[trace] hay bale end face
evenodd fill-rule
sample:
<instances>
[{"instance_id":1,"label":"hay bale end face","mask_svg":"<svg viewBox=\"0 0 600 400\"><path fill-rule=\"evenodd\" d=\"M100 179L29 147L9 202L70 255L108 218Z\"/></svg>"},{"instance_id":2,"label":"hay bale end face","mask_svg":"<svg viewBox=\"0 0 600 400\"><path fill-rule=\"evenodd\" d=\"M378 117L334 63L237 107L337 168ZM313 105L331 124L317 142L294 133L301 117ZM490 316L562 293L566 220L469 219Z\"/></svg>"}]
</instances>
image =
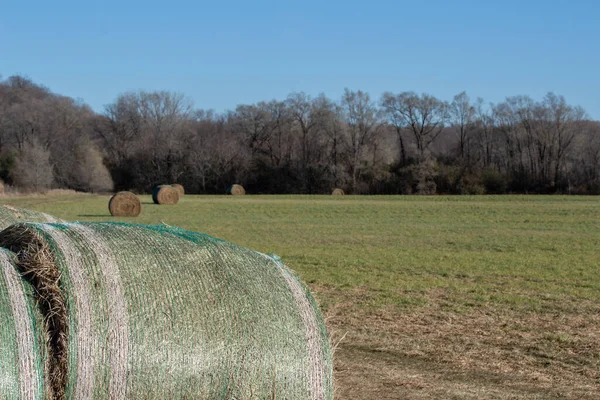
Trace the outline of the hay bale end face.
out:
<instances>
[{"instance_id":1,"label":"hay bale end face","mask_svg":"<svg viewBox=\"0 0 600 400\"><path fill-rule=\"evenodd\" d=\"M127 191L121 191L112 196L109 201L108 207L110 212L112 216L136 217L140 214L141 210L141 203L139 199L136 195L131 192Z\"/></svg>"},{"instance_id":2,"label":"hay bale end face","mask_svg":"<svg viewBox=\"0 0 600 400\"><path fill-rule=\"evenodd\" d=\"M240 195L244 195L246 194L245 190L241 185L237 184L234 184L227 189L227 194L236 196Z\"/></svg>"},{"instance_id":3,"label":"hay bale end face","mask_svg":"<svg viewBox=\"0 0 600 400\"><path fill-rule=\"evenodd\" d=\"M63 320L63 325L55 323L53 337L63 338L68 357L64 359L57 355L48 363L54 376L65 377L63 398L116 398L120 399L207 398L266 398L331 400L333 396L331 349L323 317L305 285L276 257L255 252L209 236L166 226L151 226L117 223L74 223L70 224L15 224L0 233L0 246L11 249L19 255L19 265L33 277L32 281L41 298L47 294L43 282L48 276L59 276L61 296L54 309L61 312L52 318Z\"/></svg>"},{"instance_id":4,"label":"hay bale end face","mask_svg":"<svg viewBox=\"0 0 600 400\"><path fill-rule=\"evenodd\" d=\"M171 186L177 190L179 194L180 197L184 195L185 193L185 191L184 187L180 184L173 184L169 185Z\"/></svg>"},{"instance_id":5,"label":"hay bale end face","mask_svg":"<svg viewBox=\"0 0 600 400\"><path fill-rule=\"evenodd\" d=\"M179 194L176 189L169 185L161 185L156 187L153 191L152 196L153 201L155 204L166 205L173 205L178 203L179 199Z\"/></svg>"},{"instance_id":6,"label":"hay bale end face","mask_svg":"<svg viewBox=\"0 0 600 400\"><path fill-rule=\"evenodd\" d=\"M342 189L338 188L337 188L333 190L332 195L337 196L341 195L345 195L345 193Z\"/></svg>"}]
</instances>

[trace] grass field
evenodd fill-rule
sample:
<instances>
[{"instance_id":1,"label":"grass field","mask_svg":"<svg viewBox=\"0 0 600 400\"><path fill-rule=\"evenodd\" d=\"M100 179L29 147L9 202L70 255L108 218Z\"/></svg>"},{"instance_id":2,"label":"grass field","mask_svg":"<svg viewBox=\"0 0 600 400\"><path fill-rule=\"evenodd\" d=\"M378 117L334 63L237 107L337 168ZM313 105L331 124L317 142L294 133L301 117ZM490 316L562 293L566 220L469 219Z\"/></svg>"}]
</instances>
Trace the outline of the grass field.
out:
<instances>
[{"instance_id":1,"label":"grass field","mask_svg":"<svg viewBox=\"0 0 600 400\"><path fill-rule=\"evenodd\" d=\"M259 251L276 253L308 283L323 308L335 348L336 397L342 399L544 399L548 398L597 399L600 388L600 199L596 197L526 196L439 197L375 196L255 196L235 197L186 195L176 206L155 206L149 196L142 196L143 208L139 218L111 218L107 209L108 196L73 194L3 199L6 204L40 210L68 220L93 221L123 221L156 224L161 222L213 235Z\"/></svg>"}]
</instances>

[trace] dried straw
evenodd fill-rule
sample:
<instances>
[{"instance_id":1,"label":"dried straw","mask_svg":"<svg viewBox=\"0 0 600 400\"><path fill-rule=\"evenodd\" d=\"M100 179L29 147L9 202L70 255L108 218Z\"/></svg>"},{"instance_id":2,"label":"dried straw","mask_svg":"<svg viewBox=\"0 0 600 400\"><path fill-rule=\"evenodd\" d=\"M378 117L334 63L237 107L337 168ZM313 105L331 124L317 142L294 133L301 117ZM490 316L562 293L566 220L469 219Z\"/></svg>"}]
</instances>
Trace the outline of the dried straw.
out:
<instances>
[{"instance_id":1,"label":"dried straw","mask_svg":"<svg viewBox=\"0 0 600 400\"><path fill-rule=\"evenodd\" d=\"M179 194L176 189L169 185L160 185L153 190L152 197L155 204L168 205L173 205L178 203L179 199Z\"/></svg>"},{"instance_id":2,"label":"dried straw","mask_svg":"<svg viewBox=\"0 0 600 400\"><path fill-rule=\"evenodd\" d=\"M56 399L63 399L67 374L67 339L69 328L67 313L60 272L55 266L55 262L49 243L40 239L36 231L31 229L25 224L14 224L0 233L0 247L5 247L18 254L18 266L21 273L35 287L38 305L44 318L48 349L47 363L45 367L47 383L47 390L54 395Z\"/></svg>"},{"instance_id":3,"label":"dried straw","mask_svg":"<svg viewBox=\"0 0 600 400\"><path fill-rule=\"evenodd\" d=\"M112 196L109 201L108 207L110 212L112 216L127 216L136 217L140 214L141 210L141 203L139 199L136 195L131 192L127 191L121 191Z\"/></svg>"},{"instance_id":4,"label":"dried straw","mask_svg":"<svg viewBox=\"0 0 600 400\"><path fill-rule=\"evenodd\" d=\"M227 194L234 195L244 195L246 194L245 190L241 185L237 184L234 184L227 189Z\"/></svg>"},{"instance_id":5,"label":"dried straw","mask_svg":"<svg viewBox=\"0 0 600 400\"><path fill-rule=\"evenodd\" d=\"M169 185L171 186L177 190L179 194L180 197L184 195L185 193L185 191L184 187L180 184L173 184Z\"/></svg>"},{"instance_id":6,"label":"dried straw","mask_svg":"<svg viewBox=\"0 0 600 400\"><path fill-rule=\"evenodd\" d=\"M341 195L345 195L345 193L342 189L338 188L337 188L333 190L332 195L337 196Z\"/></svg>"}]
</instances>

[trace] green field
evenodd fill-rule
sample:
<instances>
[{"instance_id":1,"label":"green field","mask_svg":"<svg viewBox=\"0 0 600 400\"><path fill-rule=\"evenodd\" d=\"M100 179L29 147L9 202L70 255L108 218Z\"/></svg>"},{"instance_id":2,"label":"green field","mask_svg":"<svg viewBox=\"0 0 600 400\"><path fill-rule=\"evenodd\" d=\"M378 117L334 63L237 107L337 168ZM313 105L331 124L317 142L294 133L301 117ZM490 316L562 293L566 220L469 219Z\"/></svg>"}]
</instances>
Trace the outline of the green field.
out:
<instances>
[{"instance_id":1,"label":"green field","mask_svg":"<svg viewBox=\"0 0 600 400\"><path fill-rule=\"evenodd\" d=\"M308 283L323 309L336 351L335 356L336 393L338 399L493 399L598 398L600 383L600 198L592 197L530 196L432 197L400 196L250 196L238 197L185 195L177 206L152 205L150 196L142 196L142 214L137 218L111 218L107 210L108 196L68 194L30 197L5 197L4 203L43 211L67 220L92 221L116 220L154 224L163 223L206 233L263 252L276 253Z\"/></svg>"}]
</instances>

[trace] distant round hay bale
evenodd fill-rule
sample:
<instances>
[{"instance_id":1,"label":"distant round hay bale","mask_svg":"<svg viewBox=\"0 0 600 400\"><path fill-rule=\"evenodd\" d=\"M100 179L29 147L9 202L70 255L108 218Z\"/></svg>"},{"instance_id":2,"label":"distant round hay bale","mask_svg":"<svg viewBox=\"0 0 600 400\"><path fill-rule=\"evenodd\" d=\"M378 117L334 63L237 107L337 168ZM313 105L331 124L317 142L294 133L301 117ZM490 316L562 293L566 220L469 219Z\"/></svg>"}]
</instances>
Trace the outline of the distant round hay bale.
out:
<instances>
[{"instance_id":1,"label":"distant round hay bale","mask_svg":"<svg viewBox=\"0 0 600 400\"><path fill-rule=\"evenodd\" d=\"M112 216L127 216L136 217L140 214L141 210L141 203L139 199L136 195L131 192L127 191L121 191L112 196L109 201L108 207L110 212Z\"/></svg>"},{"instance_id":2,"label":"distant round hay bale","mask_svg":"<svg viewBox=\"0 0 600 400\"><path fill-rule=\"evenodd\" d=\"M171 186L177 190L179 194L180 197L184 195L185 193L185 191L184 187L180 184L173 184L169 185Z\"/></svg>"},{"instance_id":3,"label":"distant round hay bale","mask_svg":"<svg viewBox=\"0 0 600 400\"><path fill-rule=\"evenodd\" d=\"M332 195L337 196L341 195L345 195L345 193L342 189L338 188L337 188L333 190Z\"/></svg>"},{"instance_id":4,"label":"distant round hay bale","mask_svg":"<svg viewBox=\"0 0 600 400\"><path fill-rule=\"evenodd\" d=\"M234 195L245 195L245 190L241 185L237 184L234 184L227 189L227 194Z\"/></svg>"},{"instance_id":5,"label":"distant round hay bale","mask_svg":"<svg viewBox=\"0 0 600 400\"><path fill-rule=\"evenodd\" d=\"M178 203L179 199L179 193L176 189L169 185L159 185L153 190L152 197L154 203L162 205L173 205Z\"/></svg>"},{"instance_id":6,"label":"distant round hay bale","mask_svg":"<svg viewBox=\"0 0 600 400\"><path fill-rule=\"evenodd\" d=\"M5 190L5 186L3 181L1 179L0 182L0 194L4 194Z\"/></svg>"}]
</instances>

